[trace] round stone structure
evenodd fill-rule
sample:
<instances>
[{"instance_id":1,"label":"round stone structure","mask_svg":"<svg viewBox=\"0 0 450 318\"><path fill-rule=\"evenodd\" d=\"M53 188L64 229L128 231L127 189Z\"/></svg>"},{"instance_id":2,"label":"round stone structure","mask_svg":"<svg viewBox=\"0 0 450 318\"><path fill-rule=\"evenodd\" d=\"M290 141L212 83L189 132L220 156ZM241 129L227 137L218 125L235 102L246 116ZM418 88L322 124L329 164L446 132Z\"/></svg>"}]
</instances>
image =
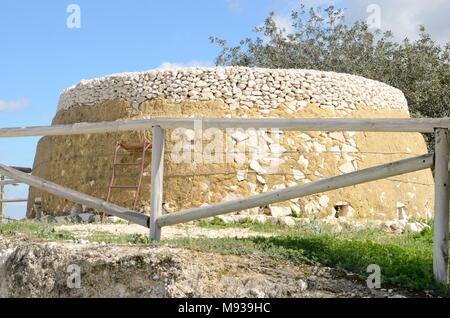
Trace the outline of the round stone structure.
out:
<instances>
[{"instance_id":1,"label":"round stone structure","mask_svg":"<svg viewBox=\"0 0 450 318\"><path fill-rule=\"evenodd\" d=\"M62 92L53 125L147 118L409 118L409 113L406 99L401 91L383 83L348 74L296 69L268 69L237 67L158 69L145 72L117 74L91 80L84 80ZM199 137L198 131L182 129L166 130L164 185L164 208L167 213L247 196L308 182L426 153L427 149L423 137L415 133L331 132L283 132L274 127L270 129L204 130ZM329 216L386 220L429 217L433 207L432 187L433 183L431 172L427 170L302 198L269 206L238 212L242 214L270 214L274 216L296 215L313 218ZM151 141L151 130L145 131L70 136L44 137L39 141L32 174L105 200L112 169L113 152L117 141L132 142ZM43 210L48 214L57 215L66 214L72 209L73 203L32 188L29 197L28 217L33 217L32 202L41 197ZM150 155L147 155L142 190L140 196L140 210L148 214L150 191ZM132 208L134 192L122 190L113 192L112 203ZM125 167L120 170L117 182L123 185L133 185L136 181L136 168ZM122 157L123 162L135 161L139 155L131 153Z\"/></svg>"}]
</instances>

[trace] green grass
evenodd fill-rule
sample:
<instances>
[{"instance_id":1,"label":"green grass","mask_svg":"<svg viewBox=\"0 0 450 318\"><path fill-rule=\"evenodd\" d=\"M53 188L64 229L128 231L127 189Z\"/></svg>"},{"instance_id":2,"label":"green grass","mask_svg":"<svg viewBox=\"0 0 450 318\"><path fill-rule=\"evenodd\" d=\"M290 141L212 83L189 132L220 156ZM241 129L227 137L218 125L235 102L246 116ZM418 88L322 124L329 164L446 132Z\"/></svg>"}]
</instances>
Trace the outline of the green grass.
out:
<instances>
[{"instance_id":1,"label":"green grass","mask_svg":"<svg viewBox=\"0 0 450 318\"><path fill-rule=\"evenodd\" d=\"M8 224L0 224L0 235L9 236L16 236L20 235L39 240L70 240L75 238L69 233L61 231L56 231L54 225L45 223L27 222L16 222Z\"/></svg>"},{"instance_id":2,"label":"green grass","mask_svg":"<svg viewBox=\"0 0 450 318\"><path fill-rule=\"evenodd\" d=\"M104 242L110 244L151 244L149 237L139 234L112 234L108 232L97 232L85 238L91 242Z\"/></svg>"},{"instance_id":3,"label":"green grass","mask_svg":"<svg viewBox=\"0 0 450 318\"><path fill-rule=\"evenodd\" d=\"M383 284L387 285L392 284L419 290L432 290L444 293L449 293L448 286L439 285L434 282L432 270L432 230L428 229L416 234L394 234L376 230L344 231L338 234L331 234L318 230L313 226L297 226L290 228L272 224L261 225L249 223L234 225L225 225L216 220L212 222L199 222L198 225L205 228L216 229L235 227L244 228L260 232L269 232L275 234L271 237L231 238L210 239L206 238L182 238L162 242L177 247L183 247L195 250L235 255L254 254L270 257L277 257L291 261L340 268L367 276L366 267L371 264L376 264L381 267L382 279ZM55 230L55 225L42 223L21 222L0 225L0 235L14 236L19 234L42 240L74 240L73 236L68 233ZM86 239L92 242L100 242L122 244L134 244L145 245L152 244L145 235L118 235L102 232L96 232Z\"/></svg>"},{"instance_id":4,"label":"green grass","mask_svg":"<svg viewBox=\"0 0 450 318\"><path fill-rule=\"evenodd\" d=\"M52 241L56 240L65 241L72 241L78 238L69 232L59 230L55 230L58 225L53 224L32 222L24 221L26 222L16 222L8 224L0 224L0 235L13 237L18 236L24 236L31 239L43 241ZM149 237L138 234L125 234L117 235L106 232L96 232L91 235L82 239L92 242L100 242L120 244L149 244L150 242Z\"/></svg>"},{"instance_id":5,"label":"green grass","mask_svg":"<svg viewBox=\"0 0 450 318\"><path fill-rule=\"evenodd\" d=\"M203 222L198 225L207 228L213 228L242 227L256 231L276 233L274 237L263 237L238 239L228 238L211 240L207 239L178 239L176 243L196 250L238 254L247 254L252 253L269 256L275 256L294 261L298 261L344 269L367 276L366 267L371 264L378 264L381 268L383 283L399 285L404 287L421 290L433 290L448 294L449 286L443 286L434 282L432 270L432 255L433 233L429 228L417 234L397 234L387 233L381 230L369 229L357 231L344 231L333 235L317 230L310 226L299 226L288 228L273 224L259 225L250 223L226 225L216 220L211 223Z\"/></svg>"},{"instance_id":6,"label":"green grass","mask_svg":"<svg viewBox=\"0 0 450 318\"><path fill-rule=\"evenodd\" d=\"M226 224L218 218L214 218L212 221L208 221L202 220L196 222L195 224L200 227L208 229L219 229L234 228L232 227L239 228L245 228L254 231L259 232L263 232L274 233L282 231L290 228L288 227L280 226L280 225L269 222L263 224L253 223L249 221L244 222L237 224Z\"/></svg>"}]
</instances>

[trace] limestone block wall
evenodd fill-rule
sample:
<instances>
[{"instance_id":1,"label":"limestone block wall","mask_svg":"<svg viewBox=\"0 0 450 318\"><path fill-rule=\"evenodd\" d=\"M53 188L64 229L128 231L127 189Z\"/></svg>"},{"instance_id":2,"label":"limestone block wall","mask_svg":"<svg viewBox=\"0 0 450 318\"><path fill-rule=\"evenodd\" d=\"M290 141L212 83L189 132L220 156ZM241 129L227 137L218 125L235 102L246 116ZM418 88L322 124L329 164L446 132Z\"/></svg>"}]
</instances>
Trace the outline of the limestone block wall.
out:
<instances>
[{"instance_id":1,"label":"limestone block wall","mask_svg":"<svg viewBox=\"0 0 450 318\"><path fill-rule=\"evenodd\" d=\"M241 118L300 118L305 117L388 118L409 118L407 102L402 92L383 83L352 75L308 70L279 70L236 67L192 68L118 74L91 80L84 80L62 92L53 124L129 119L170 117ZM167 212L214 203L303 183L425 153L426 145L421 135L408 133L304 132L281 132L274 127L268 130L226 131L204 131L200 148L196 144L194 131L176 129L166 132L165 177L164 201ZM342 213L342 206L351 205L345 210L349 217L378 219L419 218L429 217L433 207L431 171L423 171L402 176L338 190L240 213L281 215L294 214L309 217L323 217ZM56 137L44 137L39 141L33 170L35 175L101 198L106 197L115 143L118 139L133 142L151 139L151 131ZM51 214L65 214L74 204L31 188L28 215L32 217L31 204L36 197L42 197L44 210ZM141 210L148 212L150 187L150 160L148 155L141 199ZM131 207L133 199L133 191L115 191L113 203ZM136 171L130 168L122 171L120 184L130 184L135 182ZM182 160L177 156L183 150Z\"/></svg>"}]
</instances>

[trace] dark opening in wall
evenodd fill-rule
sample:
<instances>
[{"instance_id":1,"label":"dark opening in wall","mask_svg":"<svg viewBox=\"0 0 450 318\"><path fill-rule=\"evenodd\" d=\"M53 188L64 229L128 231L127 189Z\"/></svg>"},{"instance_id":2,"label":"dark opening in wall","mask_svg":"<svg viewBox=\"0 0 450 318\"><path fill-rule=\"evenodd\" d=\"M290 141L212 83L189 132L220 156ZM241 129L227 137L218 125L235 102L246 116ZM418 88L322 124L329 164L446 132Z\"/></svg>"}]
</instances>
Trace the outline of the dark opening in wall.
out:
<instances>
[{"instance_id":1,"label":"dark opening in wall","mask_svg":"<svg viewBox=\"0 0 450 318\"><path fill-rule=\"evenodd\" d=\"M334 206L335 214L335 218L346 217L350 216L352 210L351 205L350 203L343 201L339 201L341 202L337 202Z\"/></svg>"},{"instance_id":2,"label":"dark opening in wall","mask_svg":"<svg viewBox=\"0 0 450 318\"><path fill-rule=\"evenodd\" d=\"M343 207L342 205L335 205L334 208L336 212L335 213L335 218L339 218L342 213Z\"/></svg>"}]
</instances>

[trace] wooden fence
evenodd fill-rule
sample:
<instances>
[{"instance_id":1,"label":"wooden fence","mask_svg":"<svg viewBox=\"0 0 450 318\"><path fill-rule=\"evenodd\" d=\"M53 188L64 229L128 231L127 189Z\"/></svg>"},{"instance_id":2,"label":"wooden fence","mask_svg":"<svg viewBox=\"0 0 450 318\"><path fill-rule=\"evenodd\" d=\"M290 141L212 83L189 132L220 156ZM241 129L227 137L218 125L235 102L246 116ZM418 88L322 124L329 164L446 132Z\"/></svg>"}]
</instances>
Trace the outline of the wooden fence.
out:
<instances>
[{"instance_id":1,"label":"wooden fence","mask_svg":"<svg viewBox=\"0 0 450 318\"><path fill-rule=\"evenodd\" d=\"M0 173L0 222L2 218L3 219L7 219L4 215L4 208L5 204L16 203L21 203L26 202L29 200L26 198L5 198L5 187L7 186L14 185L19 185L21 182L11 179L6 179L5 176ZM26 173L30 173L33 171L29 168L17 167L11 167L17 170Z\"/></svg>"},{"instance_id":2,"label":"wooden fence","mask_svg":"<svg viewBox=\"0 0 450 318\"><path fill-rule=\"evenodd\" d=\"M177 224L265 205L381 179L434 167L435 177L435 209L434 226L433 269L436 281L448 284L449 185L450 157L449 142L450 118L434 119L311 119L159 119L125 120L111 122L81 123L66 125L14 128L0 128L0 138L12 137L70 135L142 130L153 129L151 189L151 212L150 217L75 191L0 164L0 173L31 186L75 202L150 228L150 237L154 240L160 240L162 227ZM185 128L193 129L200 124L202 129L213 128L246 128L276 128L282 130L309 131L346 131L435 133L435 154L427 154L309 183L204 207L190 209L176 213L162 215L163 180L164 164L164 129Z\"/></svg>"}]
</instances>

